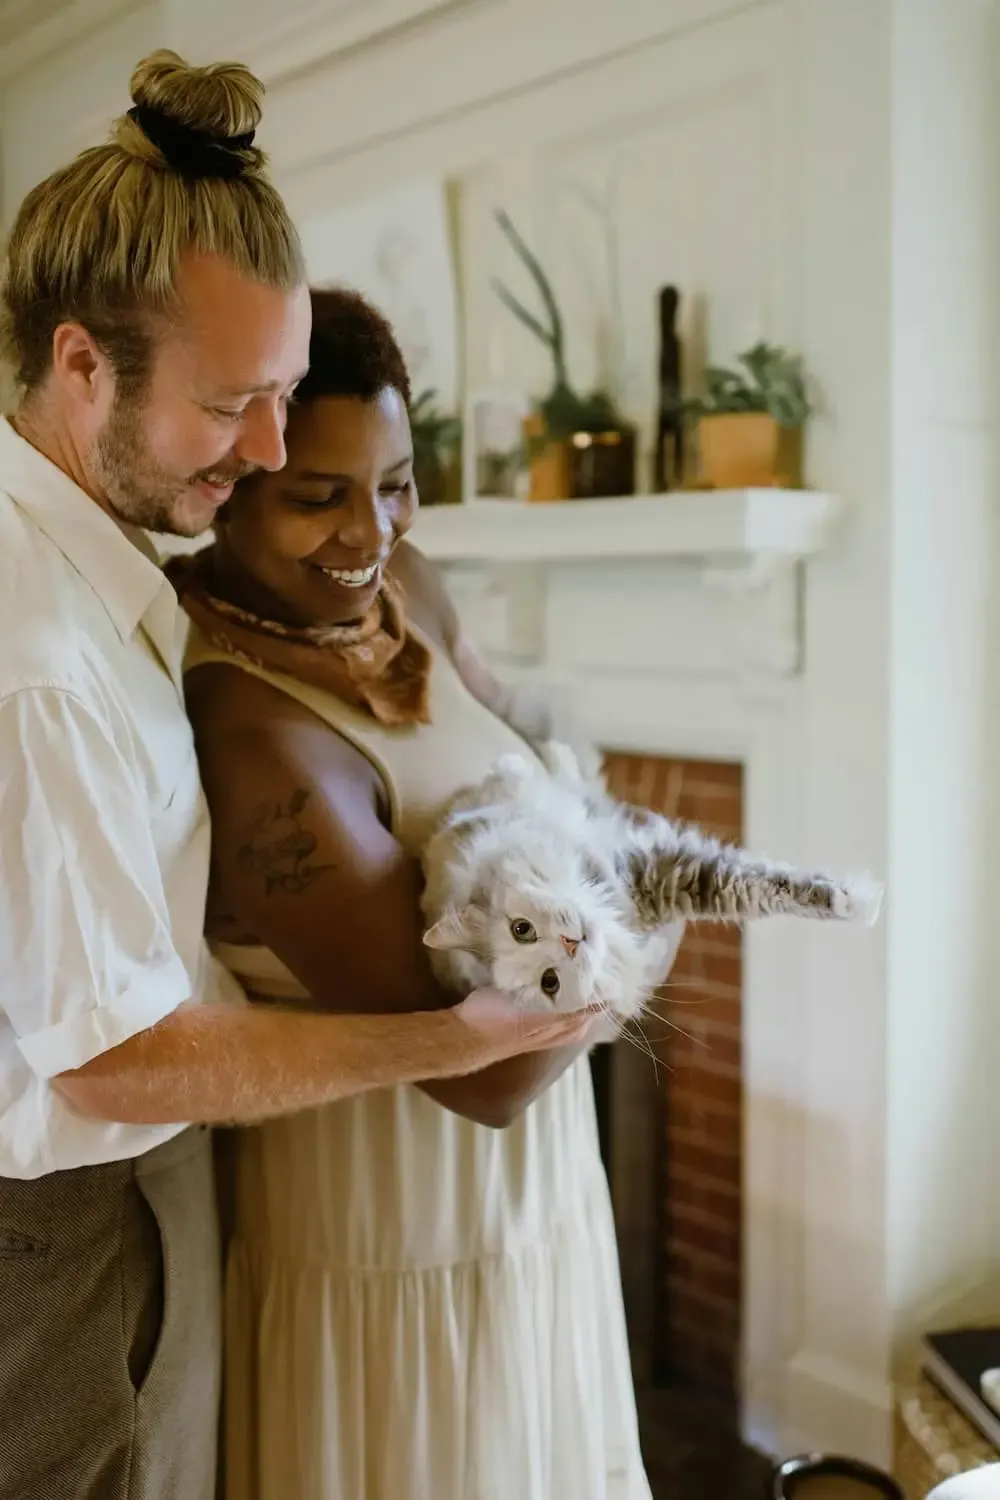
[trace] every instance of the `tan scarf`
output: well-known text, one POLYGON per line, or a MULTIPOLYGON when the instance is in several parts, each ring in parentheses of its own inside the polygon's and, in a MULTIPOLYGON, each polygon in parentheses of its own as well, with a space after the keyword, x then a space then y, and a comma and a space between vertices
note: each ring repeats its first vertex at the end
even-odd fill
POLYGON ((385 726, 396 727, 429 723, 430 651, 407 629, 402 588, 385 575, 379 592, 363 619, 346 626, 295 627, 264 619, 212 595, 212 546, 189 557, 172 559, 166 571, 188 616, 215 648, 266 669, 272 669, 331 692, 340 699, 366 711, 385 726))

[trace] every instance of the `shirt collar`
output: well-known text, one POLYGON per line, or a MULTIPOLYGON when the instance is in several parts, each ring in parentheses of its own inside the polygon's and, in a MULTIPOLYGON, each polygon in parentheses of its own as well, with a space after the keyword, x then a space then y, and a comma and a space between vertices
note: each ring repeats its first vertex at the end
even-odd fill
POLYGON ((6 492, 14 502, 47 537, 94 590, 122 638, 129 639, 161 590, 170 588, 144 536, 137 531, 128 534, 65 473, 18 434, 8 419, 0 417, 0 491, 6 492))

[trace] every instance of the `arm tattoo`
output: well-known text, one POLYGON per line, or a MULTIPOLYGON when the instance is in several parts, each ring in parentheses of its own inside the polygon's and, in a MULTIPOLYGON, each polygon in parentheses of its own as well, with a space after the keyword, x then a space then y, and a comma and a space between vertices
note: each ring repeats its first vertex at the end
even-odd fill
POLYGON ((308 789, 297 789, 284 805, 277 801, 267 801, 260 806, 254 820, 246 829, 236 855, 239 866, 263 876, 267 896, 277 891, 287 895, 300 894, 307 890, 320 875, 334 868, 331 864, 310 863, 318 846, 318 839, 302 825, 301 816, 310 796, 308 789))

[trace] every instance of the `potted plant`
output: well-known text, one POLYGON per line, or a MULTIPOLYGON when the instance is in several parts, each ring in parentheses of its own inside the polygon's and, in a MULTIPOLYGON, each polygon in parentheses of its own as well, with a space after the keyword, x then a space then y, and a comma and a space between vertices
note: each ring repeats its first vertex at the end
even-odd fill
POLYGON ((493 288, 502 302, 550 353, 553 367, 552 385, 547 395, 537 402, 526 424, 527 452, 530 474, 530 500, 537 501, 633 494, 635 486, 635 429, 622 419, 612 396, 602 389, 582 396, 570 384, 566 363, 563 320, 549 279, 505 212, 499 209, 495 215, 498 225, 533 280, 542 304, 542 315, 538 318, 516 298, 502 281, 494 279, 493 288))
POLYGON ((711 366, 705 370, 703 395, 684 404, 687 414, 697 419, 697 435, 702 480, 712 488, 799 486, 802 481, 802 430, 811 411, 801 359, 779 347, 760 342, 737 357, 738 369, 711 366))
POLYGON ((457 482, 456 456, 461 436, 461 424, 457 417, 446 415, 438 410, 436 389, 426 389, 412 401, 409 414, 414 456, 413 462, 414 478, 421 504, 430 505, 445 503, 458 496, 452 494, 457 482))

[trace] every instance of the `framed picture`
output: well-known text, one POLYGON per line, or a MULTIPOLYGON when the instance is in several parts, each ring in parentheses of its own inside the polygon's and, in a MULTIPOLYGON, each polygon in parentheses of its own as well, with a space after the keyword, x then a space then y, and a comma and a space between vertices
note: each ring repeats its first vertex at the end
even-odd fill
POLYGON ((485 500, 520 499, 525 498, 527 477, 523 429, 523 421, 530 411, 530 404, 524 396, 507 390, 478 390, 470 393, 465 400, 463 440, 463 502, 468 503, 485 500))
POLYGON ((310 283, 318 286, 347 285, 365 294, 391 322, 403 353, 414 392, 433 388, 444 411, 456 410, 460 395, 458 360, 458 310, 457 287, 449 228, 446 184, 439 179, 406 182, 372 199, 346 204, 306 217, 300 229, 310 283))

